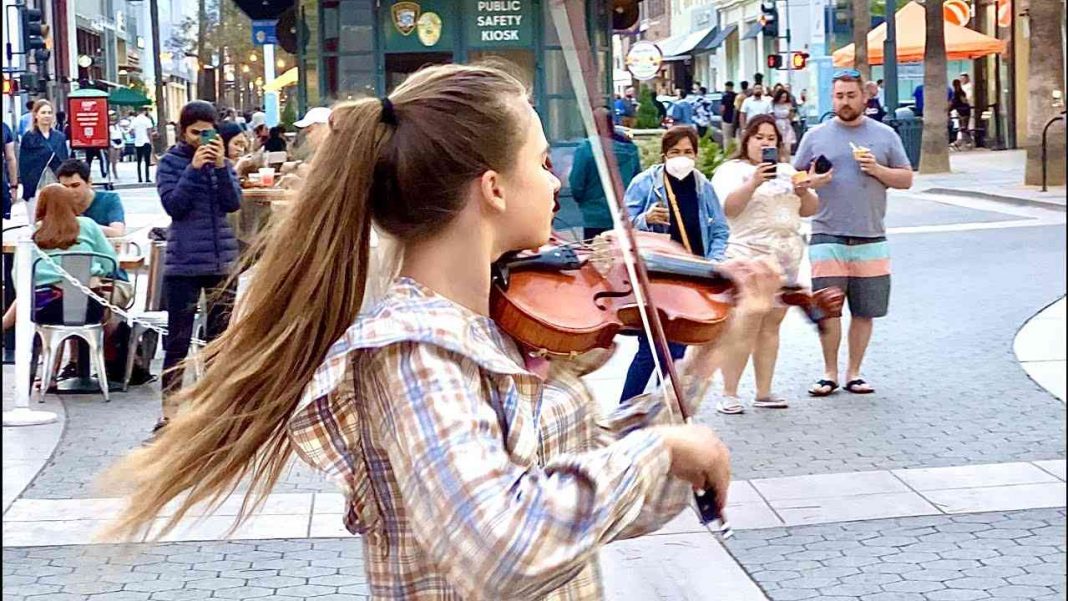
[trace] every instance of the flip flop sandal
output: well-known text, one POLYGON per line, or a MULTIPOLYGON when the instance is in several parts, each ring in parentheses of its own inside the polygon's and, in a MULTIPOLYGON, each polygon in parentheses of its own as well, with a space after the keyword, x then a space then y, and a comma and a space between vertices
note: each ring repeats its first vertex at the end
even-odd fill
POLYGON ((858 378, 850 381, 845 385, 844 389, 853 394, 870 394, 875 392, 875 390, 871 388, 864 389, 860 387, 866 386, 867 382, 863 379, 858 378))
POLYGON ((820 379, 808 391, 808 395, 815 397, 823 397, 828 396, 836 391, 839 387, 836 381, 825 379, 820 379), (825 387, 829 389, 825 391, 820 389, 825 387))
POLYGON ((744 407, 736 397, 724 397, 717 401, 715 408, 717 412, 724 414, 732 415, 744 413, 744 407))
POLYGON ((777 397, 767 397, 769 398, 755 399, 752 406, 759 408, 788 408, 789 404, 786 399, 777 397))

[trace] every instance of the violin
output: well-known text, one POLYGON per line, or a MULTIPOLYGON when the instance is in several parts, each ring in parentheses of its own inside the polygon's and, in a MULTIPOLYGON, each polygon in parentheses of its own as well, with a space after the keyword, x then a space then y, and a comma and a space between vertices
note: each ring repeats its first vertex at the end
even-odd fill
MULTIPOLYGON (((572 356, 597 348, 610 348, 614 337, 621 333, 640 333, 644 327, 635 288, 622 259, 622 252, 610 232, 589 243, 567 244, 555 238, 550 245, 534 253, 514 253, 503 257, 492 266, 491 317, 507 334, 539 354, 572 356)), ((712 261, 695 256, 664 234, 635 232, 639 256, 650 277, 645 310, 656 309, 668 341, 690 345, 713 343, 721 336, 735 303, 736 284, 712 261)), ((783 304, 800 307, 817 328, 824 318, 840 316, 845 294, 833 287, 813 293, 795 284, 782 287, 778 298, 783 304)))

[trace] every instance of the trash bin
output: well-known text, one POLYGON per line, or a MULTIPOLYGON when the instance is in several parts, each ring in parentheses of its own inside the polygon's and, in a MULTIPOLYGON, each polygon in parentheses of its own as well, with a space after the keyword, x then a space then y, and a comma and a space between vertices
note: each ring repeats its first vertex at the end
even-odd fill
POLYGON ((902 141, 907 156, 913 170, 918 170, 920 159, 923 128, 923 120, 919 118, 909 116, 898 113, 897 118, 889 119, 885 122, 892 127, 898 134, 902 141))

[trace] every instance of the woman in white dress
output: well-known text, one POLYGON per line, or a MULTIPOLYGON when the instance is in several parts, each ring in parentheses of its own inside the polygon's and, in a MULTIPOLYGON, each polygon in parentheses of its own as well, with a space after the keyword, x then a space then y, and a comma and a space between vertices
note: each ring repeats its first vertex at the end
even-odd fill
MULTIPOLYGON (((723 206, 730 228, 730 235, 726 252, 726 259, 772 257, 779 263, 787 282, 795 283, 805 247, 801 231, 801 218, 814 215, 820 201, 810 185, 810 173, 796 171, 786 160, 784 139, 772 115, 758 115, 748 122, 735 157, 719 167, 712 178, 712 185, 723 206), (765 149, 774 149, 775 161, 764 161, 765 149)), ((786 312, 786 307, 774 307, 769 312, 751 318, 760 321, 746 324, 753 338, 750 346, 737 345, 740 350, 723 357, 724 393, 717 405, 719 413, 741 414, 745 410, 738 397, 738 385, 750 355, 753 356, 756 390, 753 407, 786 408, 789 402, 772 394, 771 387, 779 347, 779 329, 786 312)))

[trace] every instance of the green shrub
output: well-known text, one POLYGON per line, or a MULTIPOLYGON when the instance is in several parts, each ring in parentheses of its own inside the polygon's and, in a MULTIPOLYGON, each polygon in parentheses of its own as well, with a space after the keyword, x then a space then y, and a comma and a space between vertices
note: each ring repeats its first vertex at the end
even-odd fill
POLYGON ((651 89, 643 86, 639 94, 639 107, 637 113, 637 122, 636 127, 639 129, 654 129, 660 127, 660 117, 658 112, 654 103, 654 95, 651 89))
POLYGON ((297 120, 296 110, 294 102, 287 102, 283 110, 280 120, 288 132, 292 132, 295 130, 293 125, 297 120))

